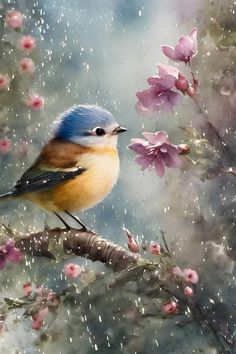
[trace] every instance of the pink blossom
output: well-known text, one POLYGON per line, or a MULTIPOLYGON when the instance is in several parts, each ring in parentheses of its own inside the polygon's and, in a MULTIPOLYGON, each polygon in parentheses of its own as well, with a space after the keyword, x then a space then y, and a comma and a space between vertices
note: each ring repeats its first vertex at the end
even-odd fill
POLYGON ((193 289, 190 287, 186 287, 185 286, 184 291, 185 296, 190 297, 193 295, 193 289))
POLYGON ((147 90, 139 91, 135 94, 139 101, 136 104, 136 108, 137 112, 143 115, 151 115, 157 112, 168 112, 172 110, 173 106, 180 103, 181 97, 179 93, 172 90, 175 86, 179 73, 177 68, 167 65, 162 64, 158 64, 159 74, 156 76, 150 77, 147 81, 150 86, 147 90))
POLYGON ((43 325, 43 321, 35 320, 33 320, 32 325, 32 329, 36 330, 40 330, 43 325))
POLYGON ((177 309, 177 303, 174 301, 172 301, 168 303, 163 306, 163 311, 168 314, 172 314, 176 313, 177 309))
POLYGON ((49 311, 49 309, 47 305, 46 307, 42 307, 41 310, 40 308, 37 314, 37 318, 38 320, 42 320, 48 315, 49 311))
POLYGON ((177 266, 173 268, 172 271, 173 274, 180 277, 183 277, 184 275, 182 271, 179 267, 178 268, 177 266))
POLYGON ((23 16, 21 12, 15 10, 11 10, 6 13, 5 24, 6 27, 14 29, 20 29, 22 27, 23 21, 23 16))
POLYGON ((19 71, 21 74, 25 74, 32 75, 34 73, 35 69, 35 65, 32 59, 28 58, 25 58, 21 59, 21 60, 19 64, 19 71))
POLYGON ((43 326, 43 322, 44 318, 48 315, 49 311, 48 307, 46 306, 39 309, 39 310, 32 315, 33 322, 32 323, 32 328, 35 330, 39 330, 43 326))
POLYGON ((23 290, 24 296, 28 297, 26 296, 29 296, 32 292, 32 286, 30 282, 26 282, 28 283, 24 283, 22 287, 23 287, 23 290))
POLYGON ((26 98, 25 102, 26 106, 35 111, 40 110, 42 110, 44 107, 44 98, 41 96, 35 93, 32 93, 26 98))
POLYGON ((178 40, 178 44, 174 47, 163 45, 161 47, 163 51, 164 54, 170 59, 176 61, 182 61, 186 63, 189 63, 193 57, 197 54, 197 29, 193 28, 189 35, 184 36, 179 38, 178 40))
POLYGON ((23 51, 27 52, 28 54, 32 52, 36 47, 36 41, 34 37, 29 35, 22 37, 19 42, 19 48, 23 51))
POLYGON ((71 263, 70 264, 66 264, 64 267, 64 272, 65 276, 71 279, 77 278, 82 272, 82 268, 79 265, 71 263))
POLYGON ((185 77, 181 74, 179 72, 178 77, 178 78, 175 83, 175 87, 180 91, 183 93, 187 93, 185 92, 187 91, 189 87, 189 83, 185 77))
POLYGON ((158 132, 152 133, 144 132, 143 135, 147 140, 135 138, 136 139, 131 139, 132 143, 128 147, 139 155, 135 158, 135 162, 141 165, 143 170, 147 168, 151 169, 155 168, 156 173, 159 177, 163 177, 165 172, 165 167, 172 167, 177 168, 180 164, 180 160, 177 146, 174 145, 169 142, 168 136, 163 130, 158 132))
POLYGON ((47 302, 46 302, 48 306, 57 307, 60 303, 60 299, 57 295, 56 293, 50 292, 47 297, 47 302))
POLYGON ((161 250, 161 246, 157 243, 152 241, 149 246, 149 252, 154 255, 159 255, 161 250))
POLYGON ((0 73, 0 90, 8 90, 10 82, 10 80, 8 76, 9 75, 5 75, 0 73))
POLYGON ((185 155, 189 153, 190 151, 190 147, 186 144, 180 144, 176 147, 178 148, 178 153, 181 155, 185 155))
POLYGON ((193 86, 189 85, 188 89, 186 90, 186 94, 190 97, 192 98, 193 97, 196 95, 196 88, 193 86))
POLYGON ((138 253, 140 249, 139 246, 139 245, 135 238, 128 229, 124 227, 123 229, 125 232, 128 239, 128 241, 127 245, 130 251, 134 253, 138 253))
POLYGON ((0 139, 0 154, 3 155, 7 154, 10 151, 11 147, 11 140, 10 140, 6 138, 2 139, 0 139))
POLYGON ((139 251, 139 246, 137 242, 132 236, 128 236, 128 244, 127 244, 130 251, 134 253, 138 253, 139 251))
POLYGON ((199 281, 199 277, 197 272, 195 270, 189 269, 184 269, 183 274, 185 282, 195 284, 199 281))
POLYGON ((14 240, 10 239, 6 242, 6 243, 0 246, 0 269, 3 269, 5 265, 7 260, 11 262, 19 263, 22 259, 23 256, 21 252, 18 248, 15 247, 15 244, 14 240))

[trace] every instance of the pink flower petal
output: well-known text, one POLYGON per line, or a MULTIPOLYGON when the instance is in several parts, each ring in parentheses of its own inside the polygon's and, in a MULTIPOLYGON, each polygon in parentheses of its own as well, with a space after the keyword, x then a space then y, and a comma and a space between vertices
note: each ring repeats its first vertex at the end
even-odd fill
POLYGON ((174 76, 170 75, 165 75, 164 77, 160 78, 158 83, 160 88, 163 90, 169 90, 173 88, 174 87, 175 87, 176 80, 177 80, 174 76))
POLYGON ((143 106, 148 108, 156 103, 156 99, 159 93, 158 89, 155 87, 153 86, 149 88, 149 89, 137 92, 136 95, 136 96, 143 106))
POLYGON ((177 266, 173 268, 172 271, 173 274, 179 276, 179 277, 183 277, 184 275, 184 274, 181 269, 177 266))
POLYGON ((82 269, 79 265, 72 263, 68 264, 67 263, 64 267, 64 272, 65 276, 71 279, 75 279, 76 278, 82 273, 82 269))
POLYGON ((183 273, 184 275, 184 280, 188 283, 196 284, 199 280, 199 278, 198 274, 195 270, 189 269, 184 269, 183 273))
POLYGON ((150 245, 149 246, 149 252, 154 255, 159 255, 161 251, 161 246, 156 242, 151 241, 150 245))
POLYGON ((193 47, 193 43, 190 37, 188 36, 184 36, 179 39, 179 44, 176 45, 175 50, 176 55, 178 56, 180 60, 185 61, 189 61, 193 55, 194 54, 193 47))
POLYGON ((155 145, 159 144, 160 145, 164 143, 169 143, 168 135, 163 131, 157 131, 159 132, 151 133, 147 132, 143 132, 142 134, 150 143, 155 145))
POLYGON ((28 283, 24 283, 22 287, 23 287, 23 290, 24 296, 29 296, 31 294, 32 290, 32 286, 30 282, 26 282, 28 283))
POLYGON ((128 149, 129 148, 134 151, 138 154, 144 154, 146 151, 147 146, 148 148, 148 142, 143 139, 131 139, 132 143, 133 144, 128 145, 128 149))
POLYGON ((192 297, 193 293, 193 289, 190 287, 185 287, 184 290, 184 295, 188 297, 192 297))
POLYGON ((155 169, 158 176, 162 178, 164 176, 165 170, 164 166, 161 160, 156 160, 155 163, 155 169))
POLYGON ((18 263, 22 261, 23 254, 22 253, 18 248, 13 247, 9 253, 8 252, 7 259, 10 261, 16 263, 18 263))
POLYGON ((164 305, 163 310, 164 312, 168 314, 172 314, 176 313, 177 307, 177 303, 174 301, 172 301, 164 305))
POLYGON ((140 155, 136 157, 134 161, 138 164, 142 166, 142 170, 146 169, 147 168, 152 166, 153 162, 154 159, 152 155, 148 155, 144 156, 140 155))
POLYGON ((177 56, 177 55, 174 48, 170 46, 164 45, 162 45, 161 48, 164 54, 170 59, 176 61, 180 61, 179 56, 177 56))
POLYGON ((0 256, 0 270, 1 270, 5 267, 6 261, 6 257, 1 255, 0 256))
POLYGON ((189 35, 191 38, 193 42, 193 49, 196 54, 197 52, 197 43, 198 45, 197 40, 197 36, 198 32, 197 28, 193 28, 189 35))
POLYGON ((160 77, 156 76, 151 76, 153 77, 149 77, 147 80, 147 81, 150 86, 154 86, 159 84, 158 83, 160 79, 160 77))
POLYGON ((176 78, 176 79, 178 78, 179 70, 177 68, 170 65, 168 65, 160 63, 161 64, 157 64, 157 65, 159 72, 159 76, 162 77, 168 75, 170 75, 176 78))
POLYGON ((22 27, 23 21, 23 16, 21 12, 14 10, 9 10, 11 11, 7 11, 5 21, 5 26, 9 28, 16 29, 18 29, 22 27))

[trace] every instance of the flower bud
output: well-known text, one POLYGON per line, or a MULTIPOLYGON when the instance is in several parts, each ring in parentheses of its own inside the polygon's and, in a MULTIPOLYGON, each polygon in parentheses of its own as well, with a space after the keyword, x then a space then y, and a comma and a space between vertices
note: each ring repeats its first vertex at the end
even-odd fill
POLYGON ((152 241, 149 246, 149 252, 154 255, 159 255, 161 250, 161 246, 157 243, 152 241))
POLYGON ((187 297, 191 297, 193 294, 193 289, 190 287, 185 287, 184 291, 184 295, 187 297))
POLYGON ((184 76, 179 73, 178 76, 178 78, 175 84, 176 88, 183 93, 186 93, 187 89, 188 91, 189 84, 187 80, 184 76))
POLYGON ((130 232, 128 229, 124 228, 123 229, 125 232, 128 238, 128 242, 127 245, 130 251, 134 253, 138 253, 140 249, 139 246, 138 242, 136 241, 134 237, 130 232))
POLYGON ((181 155, 185 155, 189 153, 190 151, 190 147, 186 144, 180 144, 176 147, 178 147, 178 153, 181 155))
POLYGON ((191 98, 195 96, 196 92, 196 90, 194 86, 189 86, 186 92, 189 97, 191 97, 191 98))
POLYGON ((26 282, 28 283, 24 283, 22 287, 23 287, 23 290, 24 296, 29 296, 31 294, 32 290, 32 286, 30 282, 26 282))
POLYGON ((181 269, 177 266, 173 268, 172 271, 173 274, 180 277, 183 277, 183 273, 181 269))
POLYGON ((21 28, 23 23, 23 16, 21 12, 15 10, 11 10, 6 13, 5 24, 5 26, 9 28, 14 29, 16 30, 21 28))
POLYGON ((177 303, 174 301, 172 301, 168 303, 163 306, 163 311, 168 314, 172 314, 176 313, 177 309, 177 303))
POLYGON ((82 272, 82 268, 79 265, 72 263, 68 264, 67 263, 64 267, 64 273, 67 278, 74 279, 78 277, 82 272))
POLYGON ((199 277, 197 272, 195 270, 189 269, 184 269, 183 273, 185 282, 195 284, 199 281, 199 277))

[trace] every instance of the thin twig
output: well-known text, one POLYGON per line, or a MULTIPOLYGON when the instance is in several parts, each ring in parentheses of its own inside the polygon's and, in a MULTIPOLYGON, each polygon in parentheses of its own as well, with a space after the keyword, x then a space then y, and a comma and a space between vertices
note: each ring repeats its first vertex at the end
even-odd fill
POLYGON ((205 108, 204 110, 199 102, 198 98, 195 96, 192 98, 194 102, 197 107, 199 112, 205 119, 209 127, 213 132, 225 149, 228 149, 226 141, 225 141, 219 133, 217 129, 214 125, 210 120, 207 113, 206 114, 205 108))
POLYGON ((165 248, 165 250, 168 254, 170 258, 171 257, 171 253, 169 249, 168 245, 166 241, 165 234, 165 232, 162 228, 160 231, 162 238, 165 248))

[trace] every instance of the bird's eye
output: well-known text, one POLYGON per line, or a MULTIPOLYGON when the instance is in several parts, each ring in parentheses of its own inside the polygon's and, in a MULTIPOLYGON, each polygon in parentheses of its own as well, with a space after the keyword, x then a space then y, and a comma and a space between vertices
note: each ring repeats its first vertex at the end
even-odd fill
POLYGON ((97 128, 95 128, 95 132, 97 136, 101 136, 106 134, 105 130, 99 127, 97 128))

